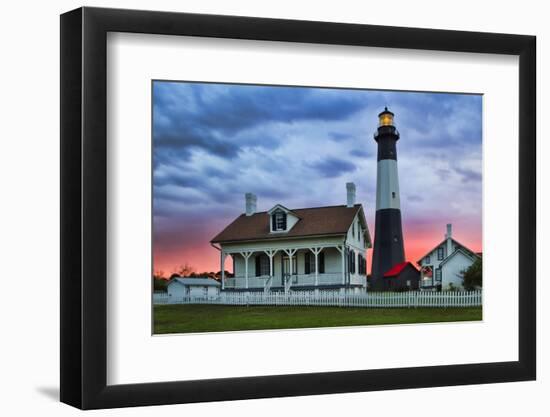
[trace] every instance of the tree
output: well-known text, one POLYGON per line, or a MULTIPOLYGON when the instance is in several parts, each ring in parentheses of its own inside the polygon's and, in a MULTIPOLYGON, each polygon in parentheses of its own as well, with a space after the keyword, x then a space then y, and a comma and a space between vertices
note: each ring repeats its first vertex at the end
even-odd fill
POLYGON ((167 289, 167 285, 168 281, 164 278, 160 278, 154 277, 153 285, 154 287, 154 291, 166 291, 167 289))
POLYGON ((195 268, 191 266, 187 263, 184 264, 179 266, 174 272, 175 273, 182 277, 192 276, 195 272, 195 268))
POLYGON ((482 287, 482 259, 478 258, 472 265, 463 272, 463 284, 465 289, 469 291, 476 289, 478 287, 482 287))
POLYGON ((158 270, 153 273, 153 277, 156 279, 165 279, 164 272, 165 271, 159 270, 158 270))
POLYGON ((167 278, 164 276, 164 272, 162 270, 158 270, 153 273, 153 283, 154 291, 166 291, 167 287, 167 278))

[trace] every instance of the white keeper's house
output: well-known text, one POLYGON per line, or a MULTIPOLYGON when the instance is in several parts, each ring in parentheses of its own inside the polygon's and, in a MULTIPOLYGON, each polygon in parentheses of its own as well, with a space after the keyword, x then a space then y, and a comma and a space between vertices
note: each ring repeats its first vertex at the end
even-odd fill
POLYGON ((417 262, 420 267, 420 281, 419 288, 422 290, 449 290, 453 288, 463 290, 463 272, 477 260, 482 255, 473 251, 454 239, 452 236, 452 225, 447 223, 447 229, 444 240, 434 247, 419 260, 417 262))
POLYGON ((220 251, 220 262, 222 274, 222 291, 273 291, 284 292, 304 290, 341 290, 366 291, 366 273, 367 269, 366 252, 371 246, 371 240, 362 205, 355 203, 355 184, 347 183, 347 204, 336 206, 290 209, 278 204, 267 211, 257 212, 257 196, 251 193, 245 195, 246 212, 239 216, 221 232, 211 240, 211 244, 220 251), (234 277, 225 277, 225 262, 229 256, 233 262, 234 277))

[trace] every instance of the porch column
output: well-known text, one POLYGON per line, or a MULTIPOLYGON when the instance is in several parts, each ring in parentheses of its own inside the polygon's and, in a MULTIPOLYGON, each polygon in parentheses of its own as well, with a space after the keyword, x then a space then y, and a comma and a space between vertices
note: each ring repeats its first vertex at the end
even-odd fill
POLYGON ((336 247, 339 252, 340 250, 342 262, 342 284, 345 285, 345 247, 343 244, 342 246, 338 246, 336 247))
POLYGON ((264 251, 268 256, 270 260, 270 277, 273 277, 273 259, 275 255, 278 250, 274 249, 269 249, 264 251))
POLYGON ((220 254, 221 275, 221 277, 222 290, 224 290, 225 286, 225 269, 224 265, 225 263, 225 259, 227 255, 224 251, 221 251, 220 254))
POLYGON ((254 252, 248 251, 246 252, 241 252, 239 253, 243 256, 245 263, 245 286, 247 290, 249 288, 248 275, 248 260, 252 254, 254 252))
POLYGON ((346 278, 345 275, 345 247, 342 247, 342 251, 341 255, 342 259, 342 284, 345 285, 346 278))
MULTIPOLYGON (((289 267, 290 271, 289 276, 292 277, 293 273, 293 257, 295 253, 296 255, 297 249, 283 249, 284 252, 288 255, 289 259, 289 267)), ((287 292, 287 288, 286 281, 284 281, 285 294, 287 292)))
POLYGON ((318 286, 319 282, 318 279, 318 269, 319 271, 318 256, 320 252, 321 252, 323 248, 315 247, 317 248, 311 248, 310 247, 311 253, 312 251, 315 257, 315 286, 318 286))
POLYGON ((315 286, 318 286, 318 253, 320 253, 316 251, 315 253, 314 251, 315 261, 315 286))

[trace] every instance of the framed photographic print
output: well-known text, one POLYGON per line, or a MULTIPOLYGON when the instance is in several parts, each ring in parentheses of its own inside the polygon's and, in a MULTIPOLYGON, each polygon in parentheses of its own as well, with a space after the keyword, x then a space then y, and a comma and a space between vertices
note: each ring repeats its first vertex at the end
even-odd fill
POLYGON ((61 15, 61 239, 61 401, 85 409, 531 380, 535 378, 535 231, 535 38, 530 36, 145 11, 83 8, 61 15))

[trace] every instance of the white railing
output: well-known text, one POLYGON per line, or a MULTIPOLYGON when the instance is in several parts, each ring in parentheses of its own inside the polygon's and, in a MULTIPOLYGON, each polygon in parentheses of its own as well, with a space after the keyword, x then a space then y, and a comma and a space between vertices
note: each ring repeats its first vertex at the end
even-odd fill
MULTIPOLYGON (((225 278, 225 282, 224 286, 229 289, 236 288, 246 288, 246 281, 247 281, 245 277, 235 277, 231 278, 225 278)), ((258 277, 254 276, 248 276, 248 288, 261 288, 265 287, 266 280, 269 279, 269 276, 262 276, 258 277)))
POLYGON ((285 276, 284 279, 284 289, 287 294, 292 285, 294 280, 296 279, 297 282, 297 275, 293 275, 295 276, 285 276))
MULTIPOLYGON (((342 273, 319 273, 317 279, 318 285, 342 284, 342 273)), ((292 276, 292 286, 295 287, 300 286, 315 285, 315 273, 311 274, 300 274, 292 276)))
POLYGON ((361 285, 366 286, 366 276, 362 275, 351 275, 350 278, 350 284, 354 285, 358 284, 361 285))
MULTIPOLYGON (((315 285, 315 273, 309 274, 295 274, 290 277, 290 281, 288 284, 291 288, 302 286, 315 285)), ((326 285, 343 284, 342 275, 341 273, 318 273, 318 285, 326 285)), ((266 288, 266 286, 272 287, 273 283, 273 279, 270 280, 270 276, 252 276, 248 278, 248 288, 266 288)), ((241 276, 237 277, 229 278, 225 278, 225 288, 230 289, 238 288, 239 289, 246 289, 246 278, 241 276)), ((366 286, 366 276, 357 276, 351 275, 350 284, 355 285, 361 285, 366 286)), ((277 277, 276 283, 281 283, 280 277, 277 277)))
POLYGON ((482 291, 424 292, 383 292, 359 293, 324 290, 314 291, 296 291, 287 293, 239 292, 222 292, 218 297, 209 299, 203 298, 185 298, 177 300, 170 300, 170 303, 183 304, 208 304, 231 305, 261 305, 284 306, 327 306, 350 307, 383 308, 449 307, 470 307, 482 305, 482 291))
POLYGON ((270 277, 269 276, 265 282, 264 287, 264 293, 269 293, 273 280, 271 276, 270 277))

